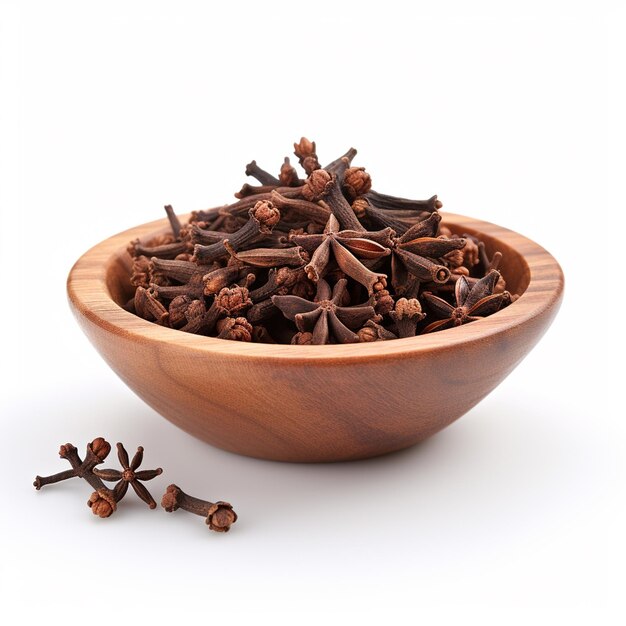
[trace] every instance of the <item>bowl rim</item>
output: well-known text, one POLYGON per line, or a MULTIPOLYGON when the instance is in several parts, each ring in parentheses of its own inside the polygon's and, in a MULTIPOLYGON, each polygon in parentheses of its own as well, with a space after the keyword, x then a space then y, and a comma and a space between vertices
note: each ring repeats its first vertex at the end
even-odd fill
POLYGON ((425 335, 395 340, 353 344, 311 346, 239 342, 195 335, 164 327, 145 320, 121 308, 111 297, 106 282, 107 271, 111 258, 125 249, 130 241, 167 228, 169 224, 166 218, 142 224, 114 235, 93 246, 78 259, 70 271, 67 280, 67 291, 70 304, 79 321, 81 316, 105 330, 124 337, 130 341, 173 344, 202 354, 227 355, 243 359, 259 359, 289 361, 357 362, 362 360, 407 358, 413 355, 438 350, 457 349, 466 343, 485 339, 521 325, 551 309, 560 302, 564 286, 563 272, 555 258, 540 245, 516 232, 486 221, 442 211, 442 223, 461 229, 483 233, 512 247, 522 256, 529 269, 529 283, 525 291, 514 303, 490 316, 461 326, 425 335))

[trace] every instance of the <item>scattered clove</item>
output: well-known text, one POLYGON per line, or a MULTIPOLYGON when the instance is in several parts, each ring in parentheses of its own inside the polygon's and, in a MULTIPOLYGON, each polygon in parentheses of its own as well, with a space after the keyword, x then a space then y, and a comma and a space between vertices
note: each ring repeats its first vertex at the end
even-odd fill
MULTIPOLYGON (((37 475, 33 484, 38 491, 44 486, 75 477, 83 478, 95 491, 91 494, 87 503, 93 514, 101 518, 108 518, 117 510, 119 502, 124 498, 130 485, 139 497, 153 510, 158 506, 142 482, 156 478, 162 473, 162 469, 146 470, 138 470, 143 460, 144 449, 140 445, 131 461, 123 443, 117 443, 118 458, 122 469, 99 469, 95 467, 105 460, 111 449, 110 445, 103 437, 98 437, 88 444, 84 462, 80 459, 76 447, 69 443, 61 446, 59 454, 70 462, 72 468, 54 475, 45 477, 37 475), (117 482, 113 489, 107 488, 103 481, 117 482)), ((205 517, 210 529, 219 532, 227 532, 237 519, 237 515, 229 503, 219 501, 215 503, 202 501, 186 494, 174 485, 170 485, 162 499, 162 507, 169 512, 181 508, 205 517)), ((234 312, 241 309, 247 296, 247 290, 241 288, 229 290, 219 295, 229 311, 234 312)), ((236 334, 242 332, 241 327, 247 332, 252 332, 252 328, 244 318, 227 318, 221 321, 223 327, 222 331, 236 334)), ((257 327, 255 334, 260 334, 260 341, 268 341, 268 335, 263 327, 257 327)))
POLYGON ((99 489, 105 487, 99 478, 94 476, 93 471, 96 465, 103 463, 110 451, 111 447, 109 443, 102 437, 98 437, 88 444, 84 461, 80 459, 76 448, 73 444, 67 443, 61 446, 59 452, 59 456, 67 460, 73 468, 48 477, 36 476, 33 484, 37 490, 46 485, 53 484, 70 478, 77 477, 82 478, 88 482, 94 489, 99 489))
POLYGON ((168 486, 166 491, 162 498, 161 505, 167 512, 173 512, 180 508, 187 511, 206 518, 205 522, 211 530, 218 532, 228 532, 233 524, 237 521, 237 515, 233 509, 232 505, 226 502, 220 501, 214 503, 196 498, 185 493, 175 483, 168 486))
POLYGON ((118 481, 113 490, 115 501, 119 502, 125 495, 130 484, 137 495, 152 509, 156 508, 156 503, 146 488, 140 481, 144 481, 151 480, 162 473, 162 469, 158 468, 154 470, 137 470, 142 462, 144 449, 140 446, 132 459, 129 463, 129 456, 122 443, 117 443, 118 458, 123 470, 107 469, 100 470, 96 468, 92 471, 96 476, 104 481, 118 481))

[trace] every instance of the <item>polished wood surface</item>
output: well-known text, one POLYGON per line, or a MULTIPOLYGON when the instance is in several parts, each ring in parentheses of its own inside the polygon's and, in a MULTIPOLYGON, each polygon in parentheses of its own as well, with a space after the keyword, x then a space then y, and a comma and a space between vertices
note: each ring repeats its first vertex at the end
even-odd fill
POLYGON ((71 270, 67 284, 70 304, 86 336, 121 379, 156 411, 191 434, 221 448, 246 455, 275 460, 309 462, 360 459, 408 447, 437 432, 467 412, 503 380, 528 353, 551 324, 562 299, 564 280, 559 264, 547 251, 523 236, 490 223, 443 212, 444 223, 456 233, 479 234, 491 251, 498 249, 505 255, 501 266, 509 291, 523 294, 516 302, 492 316, 460 327, 418 337, 373 343, 321 346, 251 344, 197 336, 152 324, 120 308, 133 292, 129 282, 130 259, 125 248, 131 239, 145 240, 168 229, 166 219, 146 224, 108 238, 84 254, 71 270))

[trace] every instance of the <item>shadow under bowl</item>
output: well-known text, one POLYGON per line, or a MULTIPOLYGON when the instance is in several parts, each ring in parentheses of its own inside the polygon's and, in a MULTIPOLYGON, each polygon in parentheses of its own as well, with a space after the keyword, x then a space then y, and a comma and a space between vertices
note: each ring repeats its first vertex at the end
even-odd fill
POLYGON ((361 344, 312 346, 252 344, 193 335, 147 322, 121 307, 134 293, 129 281, 131 261, 125 247, 134 238, 144 242, 169 229, 167 219, 144 224, 106 239, 85 253, 72 268, 67 283, 70 305, 83 331, 108 364, 139 397, 174 424, 206 442, 232 452, 265 459, 299 462, 339 461, 366 458, 409 447, 434 434, 463 415, 495 388, 531 350, 552 322, 561 304, 564 280, 560 266, 548 252, 528 238, 493 224, 444 212, 444 222, 454 233, 479 235, 490 253, 499 249, 503 254, 500 269, 507 281, 507 290, 522 295, 517 301, 492 316, 448 330, 406 339, 361 344))

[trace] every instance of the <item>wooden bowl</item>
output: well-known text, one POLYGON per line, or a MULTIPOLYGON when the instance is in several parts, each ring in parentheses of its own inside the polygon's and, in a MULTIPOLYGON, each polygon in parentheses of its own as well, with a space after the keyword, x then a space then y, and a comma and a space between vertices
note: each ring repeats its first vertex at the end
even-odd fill
POLYGON ((221 448, 249 456, 282 461, 313 462, 361 459, 405 448, 431 436, 467 412, 501 382, 527 354, 550 325, 561 303, 564 281, 560 265, 546 250, 523 236, 490 223, 446 213, 443 222, 455 232, 479 235, 490 251, 499 250, 504 254, 501 269, 511 293, 523 294, 517 301, 490 317, 455 328, 412 338, 363 344, 312 346, 252 344, 198 336, 152 324, 120 308, 134 293, 129 282, 131 260, 126 251, 127 243, 136 238, 144 241, 168 229, 167 220, 154 221, 115 235, 92 248, 77 261, 68 277, 69 301, 80 326, 105 360, 135 393, 167 419, 191 434, 221 448))

